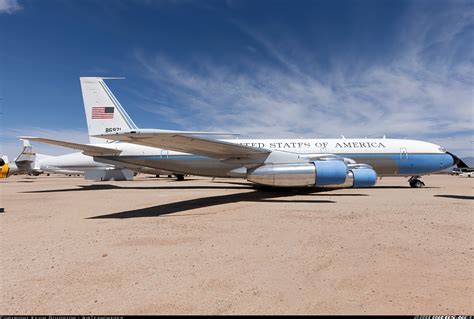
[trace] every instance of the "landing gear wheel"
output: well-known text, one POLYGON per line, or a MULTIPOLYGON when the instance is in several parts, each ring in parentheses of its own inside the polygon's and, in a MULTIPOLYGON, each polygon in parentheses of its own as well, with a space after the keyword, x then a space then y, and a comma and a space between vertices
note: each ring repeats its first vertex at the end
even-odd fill
POLYGON ((180 174, 176 174, 175 177, 176 175, 176 180, 179 181, 184 181, 184 175, 180 174))
POLYGON ((409 185, 413 188, 420 188, 424 186, 425 186, 424 182, 415 177, 411 177, 409 181, 409 185))
POLYGON ((155 178, 160 178, 160 176, 161 175, 157 174, 156 173, 155 178))

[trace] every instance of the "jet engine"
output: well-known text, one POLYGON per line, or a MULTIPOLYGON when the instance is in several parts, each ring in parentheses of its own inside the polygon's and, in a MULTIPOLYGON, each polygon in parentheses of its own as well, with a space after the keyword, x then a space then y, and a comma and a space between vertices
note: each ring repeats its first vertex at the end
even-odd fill
POLYGON ((350 167, 353 165, 348 165, 348 170, 346 180, 343 184, 337 184, 327 185, 321 186, 327 188, 362 188, 374 186, 376 184, 377 174, 370 166, 362 164, 363 165, 356 165, 359 167, 350 167))
POLYGON ((327 161, 318 161, 307 163, 275 164, 265 164, 247 171, 247 180, 259 184, 271 186, 288 187, 303 187, 307 186, 312 187, 353 187, 355 188, 375 186, 377 174, 370 166, 362 164, 348 165, 343 161, 337 160, 329 160, 327 161))
POLYGON ((374 186, 376 184, 377 174, 372 168, 356 168, 350 170, 349 173, 352 173, 353 184, 352 187, 355 188, 361 188, 374 186))
POLYGON ((276 164, 267 164, 248 170, 247 175, 247 180, 259 184, 271 186, 291 187, 312 186, 319 186, 331 184, 344 184, 347 173, 347 165, 342 161, 334 160, 328 161, 319 161, 308 163, 276 164))

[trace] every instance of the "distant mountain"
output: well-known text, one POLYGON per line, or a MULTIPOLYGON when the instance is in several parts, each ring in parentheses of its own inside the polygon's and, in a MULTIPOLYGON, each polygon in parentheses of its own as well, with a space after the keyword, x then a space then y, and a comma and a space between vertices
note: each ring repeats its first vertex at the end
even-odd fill
POLYGON ((470 167, 474 167, 474 157, 463 157, 465 158, 461 158, 463 162, 467 164, 470 167))

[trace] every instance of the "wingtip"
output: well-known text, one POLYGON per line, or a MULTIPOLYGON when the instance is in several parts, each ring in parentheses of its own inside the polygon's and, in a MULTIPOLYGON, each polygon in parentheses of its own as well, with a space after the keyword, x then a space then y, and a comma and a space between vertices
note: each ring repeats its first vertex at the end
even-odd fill
POLYGON ((105 80, 118 80, 127 79, 124 77, 99 77, 100 79, 105 80))
POLYGON ((32 140, 37 139, 37 137, 31 136, 18 136, 16 137, 20 140, 32 140))

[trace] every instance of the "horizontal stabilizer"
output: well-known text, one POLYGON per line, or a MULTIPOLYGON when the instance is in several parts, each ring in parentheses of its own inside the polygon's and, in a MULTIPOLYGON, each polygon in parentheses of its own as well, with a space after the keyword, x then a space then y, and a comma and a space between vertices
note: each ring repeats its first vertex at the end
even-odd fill
POLYGON ((22 151, 19 155, 15 160, 16 165, 27 165, 35 162, 36 155, 33 151, 32 147, 28 139, 21 139, 23 142, 23 147, 22 151))
POLYGON ((60 146, 66 147, 83 151, 84 155, 95 156, 111 156, 119 154, 122 151, 114 149, 102 147, 86 144, 75 143, 58 140, 49 139, 45 138, 33 137, 26 137, 22 136, 20 138, 38 142, 60 146))

